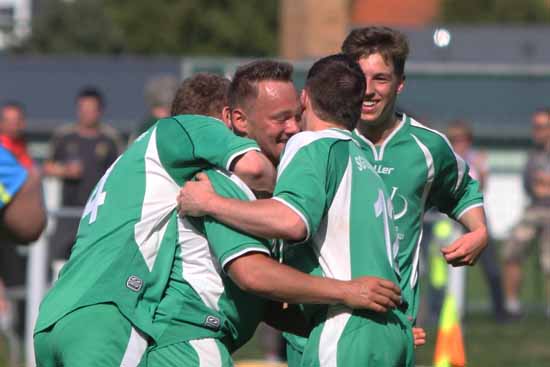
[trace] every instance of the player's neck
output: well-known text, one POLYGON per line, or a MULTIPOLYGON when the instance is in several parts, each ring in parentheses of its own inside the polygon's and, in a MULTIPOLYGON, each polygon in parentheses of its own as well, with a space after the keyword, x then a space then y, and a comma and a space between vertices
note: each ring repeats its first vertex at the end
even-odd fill
POLYGON ((382 145, 393 131, 397 128, 399 121, 399 117, 393 113, 392 117, 385 122, 378 124, 370 124, 365 122, 361 122, 357 125, 357 129, 361 134, 375 145, 382 145))

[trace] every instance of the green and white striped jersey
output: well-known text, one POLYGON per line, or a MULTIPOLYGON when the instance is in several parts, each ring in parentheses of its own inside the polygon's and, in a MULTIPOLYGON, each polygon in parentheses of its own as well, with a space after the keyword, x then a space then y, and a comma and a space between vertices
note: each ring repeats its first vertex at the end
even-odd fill
MULTIPOLYGON (((381 146, 375 146, 356 130, 354 136, 361 146, 367 158, 387 186, 394 207, 394 219, 398 229, 399 246, 398 261, 401 277, 401 286, 403 297, 410 304, 406 314, 416 320, 419 302, 418 273, 420 243, 422 236, 423 216, 425 211, 433 207, 457 220, 471 208, 483 205, 483 198, 477 182, 469 176, 467 163, 453 151, 449 142, 444 135, 421 124, 404 114, 397 127, 381 146)), ((366 185, 365 190, 370 190, 366 185)))
POLYGON ((97 184, 88 201, 81 219, 76 240, 70 258, 53 287, 42 302, 35 332, 46 329, 66 314, 77 308, 103 302, 113 302, 135 326, 154 338, 159 335, 151 321, 168 281, 180 231, 176 210, 176 197, 180 186, 202 170, 215 166, 229 168, 234 158, 249 150, 258 150, 256 143, 251 140, 237 137, 218 120, 209 117, 194 115, 183 115, 160 120, 132 144, 112 165, 97 184))
MULTIPOLYGON (((271 255, 270 246, 267 240, 256 238, 227 226, 209 217, 201 218, 178 218, 179 234, 178 245, 166 293, 157 309, 154 322, 163 326, 164 331, 158 342, 157 347, 194 339, 209 338, 216 338, 221 340, 230 352, 241 346, 251 338, 257 326, 263 318, 266 300, 242 291, 225 273, 226 265, 239 257, 252 252, 259 252, 271 255)), ((254 194, 236 175, 222 172, 218 170, 209 170, 207 173, 215 190, 219 195, 240 200, 256 200, 254 194)))
MULTIPOLYGON (((328 129, 316 132, 302 132, 292 137, 284 150, 278 170, 278 177, 273 198, 289 207, 299 215, 307 226, 307 243, 286 246, 309 246, 324 276, 342 280, 348 280, 362 276, 377 276, 400 284, 395 258, 398 248, 389 195, 384 184, 348 131, 339 129, 328 129)), ((323 325, 320 350, 331 356, 340 336, 351 328, 364 326, 369 315, 342 307, 333 308, 304 306, 307 315, 323 325)), ((300 250, 301 256, 292 256, 288 264, 306 272, 316 275, 317 271, 312 256, 304 256, 300 250)), ((297 253, 290 247, 289 252, 297 253)))

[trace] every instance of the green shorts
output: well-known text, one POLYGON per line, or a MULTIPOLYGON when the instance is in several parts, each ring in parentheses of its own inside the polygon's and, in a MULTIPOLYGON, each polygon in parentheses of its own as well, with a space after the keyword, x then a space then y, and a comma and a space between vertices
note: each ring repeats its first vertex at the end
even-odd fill
POLYGON ((129 367, 138 366, 147 348, 147 339, 121 314, 116 306, 112 304, 98 304, 78 309, 66 315, 46 330, 37 333, 34 337, 35 358, 37 367, 93 367, 118 366, 129 367))
POLYGON ((384 314, 378 314, 371 312, 362 312, 362 316, 358 316, 339 306, 330 307, 325 321, 317 325, 311 333, 305 348, 302 360, 302 367, 368 367, 372 366, 397 367, 402 367, 407 365, 409 359, 408 354, 412 345, 412 331, 409 325, 392 312, 384 314))
POLYGON ((151 347, 147 352, 144 362, 140 367, 171 367, 175 366, 196 367, 233 367, 233 362, 231 356, 224 344, 217 339, 209 338, 197 339, 159 347, 151 347))

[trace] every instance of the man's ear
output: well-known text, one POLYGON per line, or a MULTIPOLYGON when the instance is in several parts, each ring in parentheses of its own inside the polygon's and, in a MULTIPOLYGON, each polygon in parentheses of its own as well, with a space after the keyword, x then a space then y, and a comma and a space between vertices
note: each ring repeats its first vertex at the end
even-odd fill
POLYGON ((233 130, 237 135, 244 136, 248 135, 248 119, 246 114, 243 110, 239 108, 235 108, 229 112, 230 119, 233 130))
POLYGON ((309 103, 310 102, 309 99, 307 92, 304 88, 301 92, 300 97, 300 102, 302 106, 302 110, 305 111, 305 110, 310 108, 309 103))
POLYGON ((229 106, 224 106, 222 110, 221 117, 221 119, 227 127, 231 130, 233 130, 233 127, 231 121, 231 108, 230 110, 229 106))
POLYGON ((406 75, 404 74, 400 77, 399 77, 400 79, 398 83, 397 90, 397 94, 400 94, 403 90, 405 86, 406 75))

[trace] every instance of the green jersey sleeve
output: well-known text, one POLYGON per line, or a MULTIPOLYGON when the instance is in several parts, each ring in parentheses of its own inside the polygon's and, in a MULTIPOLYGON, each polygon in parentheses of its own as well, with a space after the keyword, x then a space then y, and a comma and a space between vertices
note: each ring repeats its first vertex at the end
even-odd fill
POLYGON ((253 150, 259 150, 258 146, 254 140, 237 136, 225 126, 223 122, 217 119, 209 117, 196 115, 175 117, 184 129, 193 145, 194 155, 195 159, 202 159, 218 167, 228 170, 230 170, 233 160, 248 151, 253 150))
POLYGON ((316 136, 309 132, 303 132, 296 135, 289 140, 281 159, 278 169, 278 176, 273 198, 281 202, 298 214, 305 224, 307 229, 306 240, 317 231, 325 211, 327 199, 326 185, 327 175, 327 150, 331 146, 322 140, 314 140, 316 136))
MULTIPOLYGON (((211 217, 205 217, 203 222, 204 230, 214 256, 224 270, 226 265, 235 259, 245 254, 252 252, 259 252, 264 253, 269 256, 271 255, 270 246, 267 240, 261 239, 239 231, 223 224, 215 220, 211 217)), ((215 190, 219 195, 230 198, 242 200, 255 200, 254 194, 250 190, 235 174, 226 174, 217 170, 210 170, 206 172, 215 190)))
POLYGON ((257 144, 252 140, 236 136, 220 121, 211 117, 195 115, 182 115, 163 119, 158 121, 152 133, 156 134, 157 148, 160 159, 165 168, 179 185, 192 178, 199 170, 215 167, 229 169, 236 158, 251 150, 259 150, 257 144))
POLYGON ((471 208, 483 205, 483 196, 479 189, 479 183, 470 176, 468 164, 459 156, 453 150, 449 143, 442 137, 438 144, 433 147, 433 151, 435 174, 434 181, 429 198, 429 204, 436 207, 442 212, 450 216, 455 219, 459 219, 465 212, 471 208))

